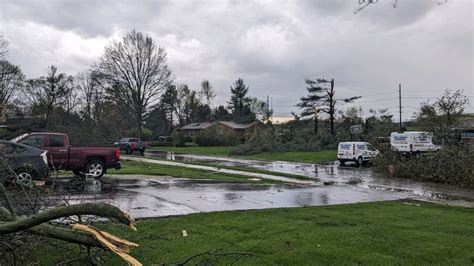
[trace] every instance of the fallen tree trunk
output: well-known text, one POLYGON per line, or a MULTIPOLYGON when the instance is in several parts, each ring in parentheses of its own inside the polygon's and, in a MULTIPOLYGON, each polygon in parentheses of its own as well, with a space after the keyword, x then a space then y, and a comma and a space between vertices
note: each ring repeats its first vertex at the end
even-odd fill
POLYGON ((102 244, 89 234, 81 232, 71 229, 58 226, 43 224, 31 228, 24 231, 33 234, 53 238, 71 243, 81 244, 82 245, 92 247, 103 247, 102 244))
POLYGON ((126 225, 133 229, 134 229, 134 222, 132 218, 115 206, 103 203, 83 203, 81 204, 64 206, 52 208, 27 217, 18 218, 14 220, 0 224, 0 235, 12 233, 28 229, 36 226, 59 218, 72 216, 75 215, 93 215, 101 217, 117 219, 121 223, 126 225))

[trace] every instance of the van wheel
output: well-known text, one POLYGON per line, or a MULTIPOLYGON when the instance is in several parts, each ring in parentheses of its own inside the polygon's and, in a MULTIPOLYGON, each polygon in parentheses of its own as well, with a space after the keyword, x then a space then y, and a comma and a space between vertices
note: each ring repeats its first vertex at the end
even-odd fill
POLYGON ((132 150, 130 146, 129 145, 126 149, 126 154, 132 154, 133 151, 132 150))
POLYGON ((340 162, 340 166, 344 166, 345 165, 345 161, 341 160, 338 162, 340 162))
POLYGON ((357 160, 357 164, 358 166, 362 166, 363 164, 363 157, 361 156, 359 156, 357 160))
POLYGON ((103 176, 105 173, 105 166, 103 162, 98 160, 93 160, 87 164, 86 170, 86 174, 91 177, 95 178, 99 178, 103 176))

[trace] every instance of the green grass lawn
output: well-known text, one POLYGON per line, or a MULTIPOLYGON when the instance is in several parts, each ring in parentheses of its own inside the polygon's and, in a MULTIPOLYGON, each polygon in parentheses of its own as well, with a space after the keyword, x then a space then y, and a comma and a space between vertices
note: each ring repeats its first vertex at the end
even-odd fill
POLYGON ((161 146, 158 146, 156 147, 152 147, 147 150, 152 151, 162 151, 179 153, 204 155, 213 156, 229 156, 231 150, 235 147, 231 146, 227 146, 209 147, 201 147, 197 146, 181 147, 161 146))
MULTIPOLYGON (((312 152, 267 152, 258 154, 242 156, 234 156, 237 157, 246 159, 265 160, 274 160, 298 162, 312 163, 327 162, 333 161, 337 159, 336 157, 337 151, 331 150, 324 150, 326 151, 312 152)), ((153 147, 148 150, 152 151, 155 150, 179 153, 181 153, 214 156, 230 156, 230 153, 234 147, 230 146, 218 147, 207 147, 192 146, 188 147, 153 147)))
POLYGON ((254 178, 248 176, 224 173, 220 173, 212 171, 173 166, 162 165, 156 164, 132 161, 124 161, 122 163, 122 169, 118 170, 112 169, 107 170, 109 174, 120 174, 118 175, 134 174, 166 176, 171 176, 180 178, 205 179, 233 182, 254 182, 277 183, 282 183, 281 181, 277 181, 265 179, 261 181, 250 181, 249 179, 254 178))
MULTIPOLYGON (((189 262, 190 265, 200 264, 213 265, 229 265, 237 260, 235 265, 354 265, 358 264, 381 265, 473 265, 474 258, 474 210, 426 203, 393 201, 385 202, 299 208, 210 213, 139 221, 136 233, 107 223, 104 228, 117 235, 141 245, 130 253, 145 265, 181 262, 194 255, 206 252, 217 253, 230 253, 247 252, 255 255, 242 257, 230 255, 224 256, 199 256, 189 262), (186 230, 188 237, 182 237, 182 230, 186 230)), ((69 245, 70 253, 58 252, 51 246, 37 245, 37 249, 30 253, 29 262, 41 265, 51 265, 62 261, 65 253, 69 259, 77 255, 77 246, 69 245)), ((107 255, 106 265, 118 265, 122 261, 113 255, 107 255)))

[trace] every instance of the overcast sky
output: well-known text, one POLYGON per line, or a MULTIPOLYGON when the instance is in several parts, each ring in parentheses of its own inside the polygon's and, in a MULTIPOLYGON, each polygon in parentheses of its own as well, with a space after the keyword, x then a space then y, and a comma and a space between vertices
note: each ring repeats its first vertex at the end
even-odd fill
POLYGON ((449 0, 446 4, 438 5, 439 0, 398 0, 397 8, 393 8, 390 0, 382 0, 353 15, 359 0, 255 1, 156 1, 34 0, 0 0, 0 33, 11 41, 8 60, 20 66, 28 78, 34 78, 45 74, 47 65, 55 64, 60 71, 73 75, 86 69, 100 57, 106 45, 113 39, 119 39, 132 28, 148 34, 168 52, 168 60, 177 83, 185 83, 196 90, 203 79, 209 79, 218 94, 216 104, 225 104, 229 96, 229 87, 235 79, 242 77, 250 87, 250 94, 264 100, 267 95, 271 95, 276 116, 288 116, 301 96, 306 95, 304 78, 335 78, 338 96, 364 96, 354 105, 362 107, 367 116, 369 108, 385 107, 396 113, 398 104, 398 84, 402 82, 404 113, 404 119, 410 118, 420 102, 439 95, 445 88, 462 89, 470 97, 471 105, 467 111, 474 112, 473 65, 473 0, 449 0))

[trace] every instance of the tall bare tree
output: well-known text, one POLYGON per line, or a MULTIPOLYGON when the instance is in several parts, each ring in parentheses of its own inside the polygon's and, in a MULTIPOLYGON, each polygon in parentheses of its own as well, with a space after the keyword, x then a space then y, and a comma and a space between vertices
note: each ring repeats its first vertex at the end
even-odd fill
POLYGON ((92 71, 89 70, 78 74, 76 81, 82 100, 82 108, 81 112, 82 116, 85 120, 97 120, 101 115, 101 110, 103 107, 104 102, 103 95, 103 90, 97 79, 96 74, 92 71))
POLYGON ((51 124, 51 117, 55 108, 59 107, 64 109, 62 110, 70 113, 77 103, 77 98, 74 93, 73 78, 63 73, 58 73, 57 66, 51 65, 48 69, 47 75, 36 79, 28 80, 28 81, 25 87, 25 94, 32 105, 34 112, 45 115, 47 125, 51 124))
POLYGON ((335 120, 336 110, 335 106, 338 101, 342 101, 346 103, 352 102, 356 99, 361 98, 360 96, 351 97, 347 98, 336 99, 335 96, 334 79, 329 80, 323 79, 318 79, 314 80, 310 79, 306 79, 305 82, 307 86, 308 96, 302 97, 300 103, 297 104, 297 107, 303 109, 302 116, 307 116, 314 115, 315 123, 314 131, 317 133, 318 112, 323 112, 329 114, 330 128, 331 134, 335 137, 335 127, 334 122, 335 120))
POLYGON ((8 50, 7 51, 8 44, 9 46, 9 41, 4 38, 3 35, 0 35, 0 59, 2 59, 4 57, 8 50))
POLYGON ((199 96, 202 101, 210 107, 214 98, 216 97, 216 94, 213 88, 208 80, 203 80, 201 83, 201 89, 199 92, 199 96))
POLYGON ((108 98, 134 116, 136 127, 139 137, 141 136, 143 122, 149 112, 153 103, 157 100, 159 95, 171 82, 171 71, 167 64, 167 55, 165 49, 161 47, 157 47, 152 38, 136 31, 132 31, 126 34, 120 42, 115 41, 105 48, 104 54, 100 59, 96 69, 99 74, 102 81, 108 84, 106 91, 108 98))
POLYGON ((0 60, 0 115, 4 113, 6 107, 10 104, 12 99, 17 92, 23 87, 24 76, 20 68, 16 66, 5 60, 0 60))

